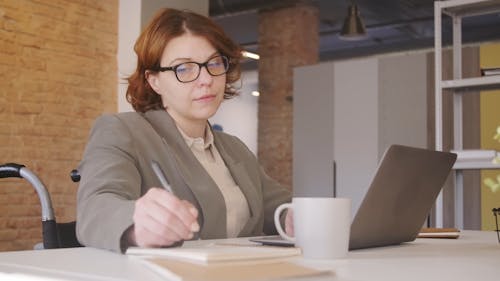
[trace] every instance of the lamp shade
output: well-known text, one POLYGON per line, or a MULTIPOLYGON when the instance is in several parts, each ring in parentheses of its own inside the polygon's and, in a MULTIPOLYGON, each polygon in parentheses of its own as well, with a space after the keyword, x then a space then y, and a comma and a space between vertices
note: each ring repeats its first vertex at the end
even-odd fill
POLYGON ((358 8, 356 4, 351 4, 348 8, 348 14, 344 22, 342 29, 340 33, 339 38, 343 40, 360 40, 366 38, 366 30, 361 18, 359 12, 358 8))

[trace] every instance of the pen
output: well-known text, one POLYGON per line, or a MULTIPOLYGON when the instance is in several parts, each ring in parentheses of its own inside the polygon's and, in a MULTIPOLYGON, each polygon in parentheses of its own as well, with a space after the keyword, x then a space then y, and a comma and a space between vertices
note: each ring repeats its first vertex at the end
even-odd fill
POLYGON ((161 168, 157 162, 153 160, 152 159, 151 165, 153 170, 155 174, 159 180, 163 188, 169 192, 173 194, 173 192, 161 168))
MULTIPOLYGON (((153 170, 155 174, 159 180, 163 188, 167 191, 175 195, 172 190, 161 168, 157 162, 153 160, 152 159, 151 165, 153 170)), ((190 228, 191 232, 198 232, 200 229, 199 225, 197 221, 194 221, 190 228)), ((198 234, 194 234, 196 235, 192 237, 197 237, 194 239, 199 239, 199 238, 198 234)))

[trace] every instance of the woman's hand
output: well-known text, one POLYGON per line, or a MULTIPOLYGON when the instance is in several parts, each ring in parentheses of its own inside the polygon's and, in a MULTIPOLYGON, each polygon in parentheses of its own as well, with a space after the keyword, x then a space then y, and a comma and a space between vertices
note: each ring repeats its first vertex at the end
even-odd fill
POLYGON ((293 209, 289 208, 288 207, 285 219, 285 231, 288 236, 293 237, 294 237, 294 233, 293 216, 293 209))
POLYGON ((134 225, 129 234, 129 240, 131 243, 141 247, 153 247, 168 246, 182 240, 188 240, 193 238, 193 233, 198 232, 200 228, 197 221, 198 213, 197 209, 189 202, 178 198, 174 195, 161 188, 150 188, 149 191, 136 201, 133 217, 134 225))

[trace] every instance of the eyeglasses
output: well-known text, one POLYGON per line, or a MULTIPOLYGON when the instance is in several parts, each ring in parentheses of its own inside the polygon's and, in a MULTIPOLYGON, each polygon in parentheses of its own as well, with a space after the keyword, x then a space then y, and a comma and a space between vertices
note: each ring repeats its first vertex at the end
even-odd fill
POLYGON ((199 77, 202 67, 205 67, 208 73, 213 76, 219 76, 224 74, 228 71, 229 67, 229 59, 225 56, 216 56, 211 58, 207 61, 203 63, 191 62, 185 62, 174 66, 168 67, 159 67, 157 70, 161 72, 168 71, 173 71, 176 77, 179 82, 186 83, 191 82, 195 80, 199 77))
POLYGON ((498 222, 498 217, 500 214, 500 207, 498 208, 493 208, 492 210, 493 214, 495 217, 496 227, 496 231, 499 244, 500 242, 500 232, 498 222))

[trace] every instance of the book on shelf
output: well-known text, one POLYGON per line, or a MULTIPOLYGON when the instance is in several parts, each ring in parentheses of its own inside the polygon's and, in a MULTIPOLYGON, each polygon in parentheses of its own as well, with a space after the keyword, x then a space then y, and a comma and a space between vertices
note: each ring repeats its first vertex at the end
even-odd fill
POLYGON ((456 239, 458 238, 460 234, 460 230, 459 230, 455 228, 422 228, 418 235, 417 234, 417 238, 441 238, 456 239))
POLYGON ((466 150, 453 150, 449 151, 457 154, 457 162, 464 161, 491 161, 496 157, 498 156, 498 152, 494 150, 469 149, 464 149, 466 150))
POLYGON ((242 281, 269 280, 306 277, 333 274, 331 270, 320 270, 300 265, 288 260, 301 254, 300 248, 265 246, 254 244, 233 244, 213 243, 208 245, 195 247, 157 248, 146 248, 132 247, 127 250, 126 254, 142 263, 155 272, 169 280, 186 281, 196 280, 201 281, 242 281))
POLYGON ((483 76, 500 75, 500 67, 495 67, 497 68, 482 68, 481 71, 481 75, 483 76))

